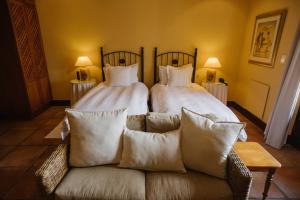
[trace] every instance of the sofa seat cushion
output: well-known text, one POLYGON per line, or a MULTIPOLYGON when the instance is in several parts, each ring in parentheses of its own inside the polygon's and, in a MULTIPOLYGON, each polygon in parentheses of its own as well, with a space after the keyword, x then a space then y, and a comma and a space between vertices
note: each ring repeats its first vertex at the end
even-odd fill
POLYGON ((80 168, 75 168, 71 169, 58 186, 55 192, 56 199, 110 199, 135 200, 145 199, 145 173, 141 171, 137 170, 127 169, 121 169, 114 166, 96 166, 98 167, 80 168))
POLYGON ((224 179, 221 179, 204 174, 192 171, 189 171, 185 174, 180 173, 164 172, 146 172, 146 200, 173 200, 178 199, 182 200, 189 199, 197 200, 202 199, 216 199, 220 200, 229 199, 233 199, 233 195, 229 185, 224 179))

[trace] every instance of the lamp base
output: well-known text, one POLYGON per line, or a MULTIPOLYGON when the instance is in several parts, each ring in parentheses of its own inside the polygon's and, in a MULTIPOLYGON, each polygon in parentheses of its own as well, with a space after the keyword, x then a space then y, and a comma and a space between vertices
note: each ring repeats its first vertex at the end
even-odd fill
POLYGON ((207 70, 206 77, 206 81, 209 82, 215 82, 216 78, 216 71, 214 70, 207 70))

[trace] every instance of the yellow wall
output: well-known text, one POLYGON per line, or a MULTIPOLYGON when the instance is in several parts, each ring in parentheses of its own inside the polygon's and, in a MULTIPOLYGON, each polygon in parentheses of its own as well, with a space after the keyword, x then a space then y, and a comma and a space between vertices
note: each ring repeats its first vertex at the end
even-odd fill
MULTIPOLYGON (((161 50, 179 50, 192 52, 194 47, 198 47, 198 67, 202 67, 208 56, 218 56, 223 67, 219 72, 229 83, 229 94, 231 99, 237 76, 236 72, 240 62, 241 48, 243 42, 249 7, 248 1, 233 0, 136 0, 36 0, 41 27, 52 90, 54 99, 69 99, 69 80, 75 77, 74 64, 77 57, 81 55, 88 55, 95 64, 99 67, 99 47, 103 45, 108 50, 124 49, 138 51, 140 46, 145 46, 145 81, 148 87, 152 87, 153 75, 153 49, 156 45, 161 50)), ((197 74, 198 83, 205 75, 205 70, 201 69, 197 74)), ((100 68, 93 67, 94 74, 100 79, 100 68)))
POLYGON ((289 55, 297 29, 300 18, 300 0, 250 0, 248 21, 245 35, 245 39, 242 51, 242 55, 238 73, 238 78, 235 84, 234 97, 233 99, 242 106, 251 111, 251 106, 258 106, 266 103, 264 102, 259 102, 256 97, 260 91, 251 90, 251 81, 254 80, 267 85, 270 87, 269 95, 266 104, 264 116, 257 116, 263 119, 263 121, 267 122, 276 100, 280 87, 280 85, 286 69, 286 65, 280 63, 280 59, 283 54, 289 55), (251 46, 252 35, 256 16, 260 14, 284 8, 288 8, 288 12, 283 31, 274 67, 273 68, 263 67, 253 64, 248 63, 249 54, 251 46))

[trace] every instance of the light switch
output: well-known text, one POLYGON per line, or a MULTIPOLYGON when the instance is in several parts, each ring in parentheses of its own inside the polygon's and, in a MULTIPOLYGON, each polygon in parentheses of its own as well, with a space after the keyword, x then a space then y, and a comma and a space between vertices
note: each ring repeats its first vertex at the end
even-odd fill
POLYGON ((281 57, 280 62, 282 64, 284 64, 286 60, 286 55, 284 53, 281 57))

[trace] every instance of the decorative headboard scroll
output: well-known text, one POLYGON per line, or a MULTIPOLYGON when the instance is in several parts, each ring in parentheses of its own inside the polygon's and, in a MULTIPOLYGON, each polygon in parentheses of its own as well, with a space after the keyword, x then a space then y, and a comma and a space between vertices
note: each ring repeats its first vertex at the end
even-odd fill
POLYGON ((104 52, 103 47, 101 47, 100 50, 101 56, 102 76, 103 81, 105 81, 105 79, 104 68, 106 64, 109 64, 113 66, 127 66, 138 63, 139 65, 138 76, 139 74, 139 79, 142 83, 144 80, 144 49, 142 46, 140 49, 140 54, 134 52, 126 51, 116 51, 105 53, 104 52))
POLYGON ((157 47, 155 47, 154 52, 154 84, 158 82, 159 81, 158 72, 158 67, 161 66, 171 65, 175 67, 179 67, 187 64, 192 63, 193 67, 192 82, 196 81, 195 80, 196 63, 197 59, 197 48, 195 48, 194 53, 193 55, 185 52, 173 51, 169 52, 165 52, 158 54, 157 49, 157 47))

